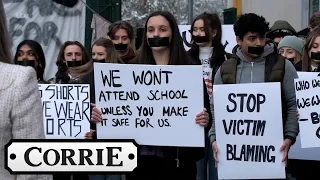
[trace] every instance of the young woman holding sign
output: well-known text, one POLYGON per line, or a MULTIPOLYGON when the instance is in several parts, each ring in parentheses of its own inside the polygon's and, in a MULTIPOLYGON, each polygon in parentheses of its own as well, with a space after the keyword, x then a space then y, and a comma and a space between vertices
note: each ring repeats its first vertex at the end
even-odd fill
MULTIPOLYGON (((104 38, 100 38, 94 42, 92 46, 92 58, 95 63, 117 63, 121 64, 124 63, 123 61, 118 54, 116 50, 112 41, 108 39, 104 38)), ((94 74, 94 70, 92 69, 88 74, 84 75, 82 79, 81 80, 82 83, 86 84, 90 84, 90 101, 95 110, 97 110, 97 108, 95 108, 95 95, 94 74)), ((89 180, 119 180, 121 179, 121 175, 119 174, 90 174, 89 176, 89 180)), ((86 133, 85 138, 87 139, 91 139, 96 137, 93 137, 93 133, 94 133, 96 128, 95 123, 91 123, 91 131, 86 133)))
MULTIPOLYGON (((220 20, 218 14, 211 14, 206 12, 201 14, 194 19, 191 26, 192 38, 192 44, 191 48, 188 52, 191 58, 203 66, 203 74, 209 96, 210 97, 211 113, 213 113, 212 86, 215 74, 218 69, 225 60, 232 55, 226 53, 223 46, 221 42, 222 36, 222 28, 220 20)), ((208 136, 206 135, 205 139, 206 139, 205 157, 197 163, 197 180, 203 180, 207 179, 207 175, 209 175, 209 179, 212 180, 217 179, 217 171, 213 157, 213 153, 208 136)))
MULTIPOLYGON (((89 72, 93 67, 93 63, 88 54, 86 50, 82 44, 76 41, 66 41, 61 47, 57 59, 56 64, 58 67, 58 71, 56 74, 56 78, 55 83, 60 84, 74 84, 81 83, 82 76, 89 72)), ((52 175, 54 180, 70 180, 70 178, 77 179, 89 180, 88 174, 78 173, 56 173, 52 175)))
POLYGON ((320 28, 317 28, 311 32, 307 40, 306 41, 305 47, 303 52, 302 63, 302 71, 307 72, 320 72, 319 63, 320 65, 320 28))
MULTIPOLYGON (((92 56, 93 62, 100 63, 120 63, 120 64, 124 63, 122 59, 119 56, 116 50, 112 41, 108 39, 104 38, 100 38, 94 42, 92 46, 92 56)), ((93 69, 92 68, 89 72, 82 77, 81 82, 85 84, 90 84, 90 93, 91 103, 95 102, 94 73, 93 69)))
MULTIPOLYGON (((173 15, 166 11, 158 11, 151 14, 147 19, 145 25, 145 32, 143 36, 142 43, 137 56, 131 63, 138 64, 161 65, 190 65, 195 64, 189 58, 184 48, 182 39, 180 35, 177 23, 173 15)), ((204 157, 204 148, 182 147, 161 147, 141 146, 141 154, 138 159, 138 167, 131 173, 126 176, 126 180, 131 180, 138 179, 142 180, 149 179, 173 179, 196 180, 196 162, 204 157), (147 155, 141 155, 143 154, 149 154, 147 155)), ((196 123, 205 127, 210 127, 209 122, 211 122, 211 116, 209 98, 205 86, 204 82, 204 110, 196 115, 196 123)))
MULTIPOLYGON (((320 65, 320 28, 315 28, 310 34, 306 41, 306 42, 305 46, 303 50, 302 63, 302 71, 307 72, 320 72, 319 63, 320 65)), ((319 179, 319 175, 318 171, 320 168, 320 162, 318 161, 304 160, 296 160, 292 161, 288 161, 293 163, 291 167, 290 166, 290 164, 287 165, 291 168, 290 173, 297 179, 295 180, 315 179, 319 179)), ((297 118, 300 119, 299 117, 299 113, 297 111, 297 118)))
MULTIPOLYGON (((145 26, 145 31, 141 48, 140 48, 138 56, 129 63, 134 64, 165 65, 190 65, 194 64, 187 54, 184 48, 182 39, 180 35, 177 23, 172 14, 166 11, 158 11, 151 14, 147 19, 145 26)), ((147 180, 151 179, 155 180, 170 179, 196 180, 196 162, 204 157, 204 148, 182 147, 163 147, 141 146, 141 153, 138 158, 138 167, 133 172, 126 175, 126 180, 147 180)), ((205 127, 208 132, 212 121, 211 112, 206 110, 210 108, 209 98, 204 82, 204 110, 195 116, 195 123, 205 127)), ((91 121, 95 122, 99 122, 102 120, 100 111, 94 106, 91 117, 91 121)), ((91 138, 92 133, 88 133, 88 138, 91 138)))

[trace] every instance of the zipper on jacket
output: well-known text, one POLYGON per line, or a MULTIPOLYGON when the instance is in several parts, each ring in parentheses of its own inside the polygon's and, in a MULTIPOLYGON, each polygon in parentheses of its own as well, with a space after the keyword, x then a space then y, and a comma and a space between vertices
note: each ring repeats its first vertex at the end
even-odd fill
POLYGON ((251 84, 253 81, 253 68, 254 62, 251 62, 251 84))
POLYGON ((177 166, 178 168, 180 164, 179 159, 179 148, 177 148, 177 155, 176 153, 177 156, 175 160, 176 160, 177 166))

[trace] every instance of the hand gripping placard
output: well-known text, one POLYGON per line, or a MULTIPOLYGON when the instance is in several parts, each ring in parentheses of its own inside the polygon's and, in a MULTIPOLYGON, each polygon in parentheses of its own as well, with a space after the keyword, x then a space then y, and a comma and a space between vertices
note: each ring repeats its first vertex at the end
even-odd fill
POLYGON ((5 147, 5 168, 12 174, 43 174, 57 172, 96 172, 100 173, 113 172, 132 172, 137 166, 137 157, 138 153, 137 144, 132 140, 60 140, 54 140, 50 139, 42 140, 30 140, 12 139, 5 147))

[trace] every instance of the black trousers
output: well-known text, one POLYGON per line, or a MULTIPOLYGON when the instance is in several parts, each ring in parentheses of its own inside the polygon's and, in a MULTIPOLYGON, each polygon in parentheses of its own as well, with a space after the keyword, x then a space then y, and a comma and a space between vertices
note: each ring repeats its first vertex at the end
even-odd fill
POLYGON ((196 162, 192 163, 188 162, 184 162, 180 160, 180 164, 178 168, 175 160, 170 160, 153 156, 140 156, 138 159, 138 166, 133 172, 129 173, 126 174, 126 180, 175 180, 179 179, 188 180, 196 180, 196 172, 197 174, 196 166, 196 162))
MULTIPOLYGON (((71 178, 71 173, 57 173, 53 174, 53 180, 70 180, 71 178)), ((80 173, 73 173, 72 176, 73 176, 73 180, 89 180, 88 174, 80 173)))
POLYGON ((297 180, 307 180, 320 179, 319 171, 320 169, 320 161, 302 160, 289 159, 288 164, 288 172, 297 180))

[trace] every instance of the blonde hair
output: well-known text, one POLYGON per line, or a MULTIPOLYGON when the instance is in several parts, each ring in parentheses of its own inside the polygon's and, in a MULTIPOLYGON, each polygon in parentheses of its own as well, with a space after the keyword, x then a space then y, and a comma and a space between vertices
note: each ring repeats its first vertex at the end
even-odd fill
POLYGON ((11 54, 9 36, 7 26, 5 13, 4 8, 3 1, 1 1, 0 6, 0 61, 2 62, 9 63, 13 63, 12 54, 11 54))

